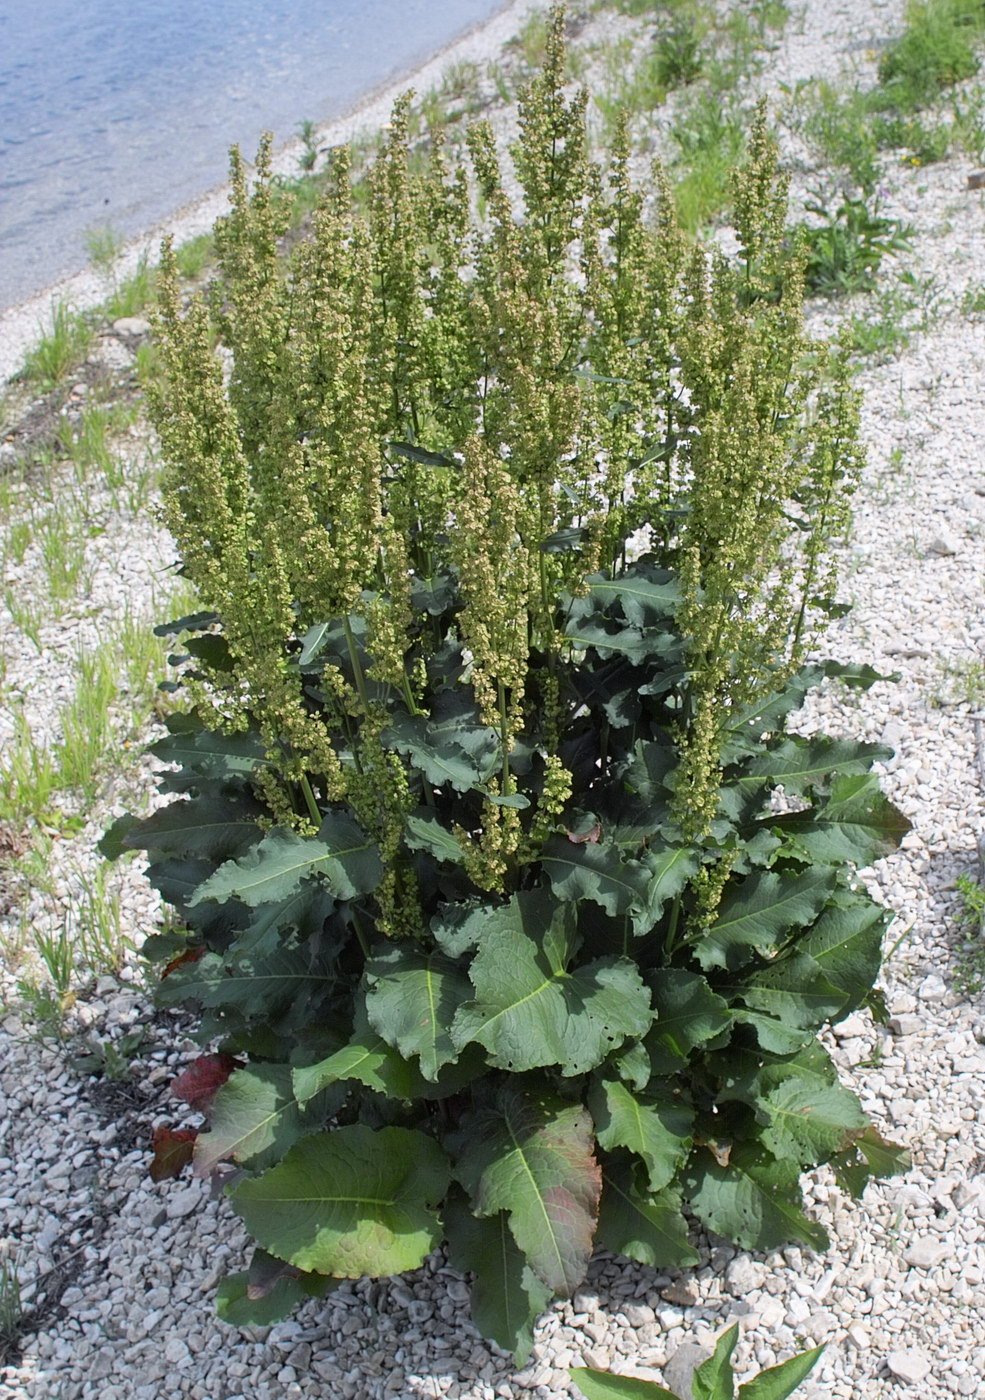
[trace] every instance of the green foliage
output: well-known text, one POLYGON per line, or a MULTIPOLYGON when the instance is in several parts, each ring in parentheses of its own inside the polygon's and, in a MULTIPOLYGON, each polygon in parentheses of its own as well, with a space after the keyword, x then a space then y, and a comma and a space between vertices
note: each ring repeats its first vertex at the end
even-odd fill
POLYGON ((25 358, 19 377, 42 390, 48 390, 58 386, 85 358, 92 343, 93 331, 89 319, 63 302, 53 303, 49 327, 43 331, 37 343, 25 358))
MULTIPOLYGON (((236 1163, 228 1197, 263 1251, 295 1271, 278 1284, 280 1303, 311 1280, 414 1269, 439 1241, 472 1273, 476 1322, 522 1355, 546 1299, 579 1286, 596 1243, 658 1267, 694 1263, 684 1211, 753 1248, 824 1236, 800 1209, 800 1169, 836 1156, 847 1181, 865 1177, 867 1120, 815 1040, 819 1028, 865 1003, 878 968, 879 910, 854 881, 855 862, 889 847, 906 825, 866 782, 880 746, 786 736, 783 721, 828 674, 871 685, 871 669, 804 664, 804 650, 836 606, 830 552, 858 473, 857 401, 837 360, 802 330, 803 268, 785 233, 785 193, 762 113, 734 182, 736 259, 688 247, 660 172, 655 227, 629 179, 625 129, 605 170, 588 159, 584 92, 565 97, 561 14, 549 26, 545 70, 524 93, 513 159, 524 209, 515 210, 488 126, 470 129, 468 166, 451 166, 439 141, 425 166, 408 149, 409 102, 399 103, 358 202, 341 155, 310 235, 285 264, 277 250, 285 215, 262 150, 252 191, 236 157, 232 214, 217 229, 217 294, 180 310, 173 266, 164 258, 162 380, 153 402, 166 465, 166 513, 203 610, 169 625, 191 707, 154 746, 171 805, 110 830, 105 851, 146 850, 152 879, 188 931, 148 942, 147 955, 165 962, 160 1001, 200 1012, 200 1037, 225 1055, 195 1158, 201 1171, 236 1163), (228 384, 214 347, 217 337, 232 356, 228 384), (797 796, 796 813, 777 810, 778 789, 797 796)), ((244 1317, 251 1291, 240 1276, 223 1294, 225 1315, 244 1317)))
MULTIPOLYGON (((739 1400, 786 1400, 815 1366, 824 1351, 823 1347, 809 1350, 759 1374, 754 1379, 739 1386, 736 1393, 731 1358, 738 1340, 738 1324, 734 1324, 718 1338, 713 1354, 696 1369, 692 1379, 691 1400, 735 1400, 736 1394, 739 1400)), ((579 1367, 569 1374, 586 1400, 679 1400, 672 1392, 654 1382, 579 1367)))
POLYGON ((843 196, 841 203, 835 211, 816 200, 804 207, 821 222, 801 226, 800 233, 807 251, 806 276, 808 291, 822 295, 841 295, 869 289, 884 258, 910 248, 912 230, 897 220, 881 215, 862 197, 843 196))
POLYGON ((973 76, 978 70, 980 62, 974 46, 985 30, 985 14, 978 0, 910 0, 905 30, 883 54, 878 67, 885 104, 903 113, 912 112, 935 98, 942 90, 973 76))

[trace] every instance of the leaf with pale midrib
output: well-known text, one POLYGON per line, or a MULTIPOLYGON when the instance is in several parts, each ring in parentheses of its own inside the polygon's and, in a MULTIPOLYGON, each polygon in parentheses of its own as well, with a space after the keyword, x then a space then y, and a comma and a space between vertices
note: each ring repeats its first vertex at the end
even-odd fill
POLYGON ((429 1080, 436 1080, 442 1067, 458 1059, 459 1048, 451 1041, 450 1026, 459 1005, 470 997, 472 989, 466 974, 444 955, 401 944, 379 950, 366 966, 366 1010, 371 1026, 406 1059, 417 1056, 422 1074, 429 1080))

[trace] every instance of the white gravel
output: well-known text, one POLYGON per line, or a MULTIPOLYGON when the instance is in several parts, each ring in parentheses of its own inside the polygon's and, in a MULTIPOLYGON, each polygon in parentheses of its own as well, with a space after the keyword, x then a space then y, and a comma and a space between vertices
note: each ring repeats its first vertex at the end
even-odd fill
MULTIPOLYGON (((12 1013, 0 1026, 0 1253, 17 1255, 23 1277, 44 1292, 44 1270, 63 1262, 76 1271, 57 1308, 0 1378, 2 1400, 155 1400, 178 1396, 201 1400, 374 1400, 445 1396, 465 1400, 550 1400, 571 1394, 565 1370, 582 1362, 682 1384, 712 1337, 734 1318, 742 1322, 739 1368, 754 1371, 812 1343, 828 1343, 824 1359, 797 1396, 846 1400, 985 1395, 985 1008, 952 990, 959 929, 954 881, 974 868, 982 817, 969 704, 957 698, 951 675, 985 659, 982 595, 985 411, 985 318, 965 319, 958 310, 965 288, 985 282, 985 204, 964 188, 968 162, 959 157, 927 170, 886 169, 886 208, 917 227, 914 250, 898 262, 935 286, 932 323, 900 357, 862 372, 869 461, 844 559, 842 590, 856 606, 827 638, 831 653, 901 673, 860 696, 829 688, 797 722, 895 745, 884 787, 914 823, 902 849, 865 876, 868 884, 896 913, 883 980, 892 1019, 887 1029, 853 1014, 830 1040, 833 1054, 879 1127, 913 1152, 909 1175, 870 1187, 861 1203, 845 1197, 824 1169, 807 1178, 808 1204, 833 1237, 823 1256, 792 1247, 763 1257, 704 1242, 700 1268, 679 1276, 600 1257, 579 1293, 544 1316, 530 1363, 520 1374, 468 1324, 465 1284, 438 1256, 406 1279, 349 1285, 276 1327, 241 1334, 216 1321, 212 1293, 216 1280, 243 1260, 245 1239, 229 1210, 199 1183, 152 1184, 146 1175, 148 1127, 179 1118, 165 1090, 176 1065, 196 1052, 178 1017, 160 1017, 151 1027, 130 1101, 100 1106, 57 1049, 38 1047, 12 1013)), ((808 0, 761 77, 771 91, 810 75, 872 70, 868 51, 899 26, 902 5, 808 0)), ((125 968, 130 985, 104 979, 79 1014, 106 1036, 147 1024, 149 1001, 136 973, 125 968)), ((88 860, 105 812, 98 811, 80 835, 56 844, 62 907, 37 894, 31 915, 58 920, 73 903, 68 870, 88 860)), ((22 686, 34 706, 56 705, 59 670, 13 648, 4 686, 22 686)), ((164 548, 158 533, 126 536, 127 596, 140 596, 164 548)), ((124 914, 135 940, 154 927, 155 901, 132 869, 124 879, 124 914)), ((790 142, 801 194, 812 184, 803 149, 790 142)), ((62 640, 67 657, 88 622, 69 617, 62 640)), ((111 558, 96 568, 97 580, 122 557, 117 537, 111 558)), ((833 310, 818 305, 817 325, 830 324, 833 310)), ((118 809, 127 795, 120 789, 106 799, 118 809)))

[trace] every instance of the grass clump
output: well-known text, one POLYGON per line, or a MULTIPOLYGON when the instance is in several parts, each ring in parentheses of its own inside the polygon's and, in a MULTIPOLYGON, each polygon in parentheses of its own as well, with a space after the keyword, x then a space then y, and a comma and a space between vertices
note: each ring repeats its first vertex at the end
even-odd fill
POLYGON ((91 319, 64 302, 57 302, 52 307, 48 328, 42 328, 40 339, 26 357, 18 378, 43 391, 57 387, 84 361, 91 347, 94 335, 91 319))
POLYGON ((976 47, 985 31, 985 9, 979 0, 918 0, 908 6, 905 30, 883 54, 879 64, 880 103, 903 113, 913 112, 934 101, 943 90, 974 76, 981 63, 976 47))

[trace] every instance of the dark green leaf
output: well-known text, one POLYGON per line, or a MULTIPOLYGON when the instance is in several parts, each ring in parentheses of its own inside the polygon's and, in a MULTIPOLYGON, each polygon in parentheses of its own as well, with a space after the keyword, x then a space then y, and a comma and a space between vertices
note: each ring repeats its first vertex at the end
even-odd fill
POLYGON ((854 1197, 860 1197, 870 1179, 889 1177, 909 1171, 911 1163, 909 1155, 904 1149, 883 1139, 876 1129, 871 1126, 858 1136, 851 1149, 833 1158, 831 1163, 840 1184, 854 1197))
POLYGON ((692 1109, 675 1097, 668 1087, 659 1086, 645 1094, 634 1094, 620 1080, 596 1079, 590 1088, 588 1104, 593 1116, 599 1145, 610 1151, 624 1147, 642 1160, 648 1172, 650 1192, 657 1192, 670 1183, 690 1151, 694 1113, 692 1109))
POLYGON ((500 913, 493 928, 485 932, 468 974, 477 992, 474 1000, 460 1007, 452 1028, 452 1039, 459 1048, 474 1040, 487 1048, 490 1064, 517 1072, 557 1064, 566 1076, 581 1074, 601 1063, 612 1048, 627 1038, 643 1035, 650 1025, 649 995, 634 964, 625 959, 606 957, 583 966, 570 967, 577 948, 576 911, 571 905, 557 905, 547 890, 520 891, 500 913))
POLYGON ((455 727, 431 724, 425 716, 404 714, 395 717, 382 736, 382 743, 409 757, 413 767, 423 773, 426 779, 437 788, 447 784, 457 791, 463 792, 486 783, 502 767, 501 744, 495 731, 487 726, 468 728, 458 722, 455 727))
POLYGON ((252 907, 280 901, 291 895, 303 879, 318 875, 338 899, 349 900, 373 891, 382 879, 383 871, 378 848, 349 817, 333 812, 325 820, 317 838, 306 838, 287 828, 274 828, 241 860, 228 862, 202 885, 191 902, 193 906, 207 899, 220 901, 233 896, 252 907))
POLYGON ((441 467, 445 468, 457 466, 455 458, 449 455, 430 451, 411 443, 392 441, 388 445, 391 451, 396 455, 424 465, 441 467))
POLYGON ((461 1151, 455 1172, 471 1196, 474 1213, 485 1218, 506 1210, 514 1239, 537 1277, 555 1293, 569 1297, 584 1277, 591 1255, 597 1219, 601 1177, 594 1155, 591 1118, 581 1105, 571 1104, 551 1094, 538 1094, 508 1082, 501 1087, 495 1107, 477 1111, 463 1126, 461 1151))
POLYGON ((448 1243, 449 1261, 454 1268, 473 1275, 471 1290, 472 1317, 481 1334, 513 1354, 517 1367, 524 1365, 532 1349, 534 1324, 551 1300, 551 1291, 534 1274, 512 1236, 505 1210, 483 1220, 473 1215, 462 1196, 456 1193, 449 1197, 444 1209, 444 1220, 448 1243))
POLYGON ((882 795, 877 778, 870 774, 835 779, 830 795, 821 806, 774 819, 771 824, 774 830, 792 839, 793 850, 808 860, 841 866, 852 864, 862 868, 895 849, 912 826, 907 818, 882 795))
POLYGON ((866 774, 875 761, 884 761, 892 757, 892 750, 884 746, 818 736, 807 739, 796 736, 786 736, 773 748, 759 753, 745 766, 739 782, 755 785, 764 778, 783 785, 787 794, 798 794, 832 774, 842 777, 854 774, 866 774))
POLYGON ((423 1133, 393 1126, 374 1131, 360 1123, 300 1139, 278 1165, 256 1178, 241 1180, 229 1193, 234 1208, 258 1242, 271 1253, 304 1269, 346 1278, 381 1277, 419 1267, 441 1238, 443 1230, 434 1206, 443 1198, 449 1182, 448 1164, 435 1140, 423 1133))
POLYGON ((652 927, 649 899, 652 874, 643 863, 633 860, 624 860, 618 847, 606 842, 577 844, 562 836, 554 836, 546 843, 541 858, 542 865, 558 898, 569 901, 588 899, 598 904, 611 916, 628 916, 641 933, 652 927))
POLYGON ((830 898, 837 884, 837 872, 824 869, 807 871, 797 875, 757 872, 744 879, 737 887, 727 889, 714 924, 704 933, 695 949, 695 955, 703 968, 739 968, 750 961, 752 949, 764 955, 775 951, 791 929, 803 927, 815 920, 830 898))
POLYGON ((429 814, 425 808, 417 813, 411 813, 405 820, 405 838, 407 846, 412 850, 426 850, 439 861, 460 864, 464 863, 463 851, 455 835, 437 818, 429 814))
POLYGON ((665 968, 652 973, 649 978, 653 995, 654 1021, 644 1043, 649 1055, 653 1074, 672 1074, 682 1068, 694 1048, 716 1037, 729 1026, 732 1018, 727 1003, 710 989, 706 980, 699 974, 684 970, 665 968))
POLYGON ((587 581, 591 597, 606 607, 617 601, 627 622, 636 627, 649 628, 671 616, 680 599, 680 590, 676 581, 666 575, 661 582, 629 572, 619 578, 611 580, 591 575, 587 581))
POLYGON ((603 1247, 652 1268, 689 1267, 699 1262, 699 1256, 689 1243, 687 1225, 681 1209, 681 1193, 676 1187, 668 1187, 655 1196, 639 1190, 635 1170, 630 1162, 613 1159, 604 1165, 597 1242, 603 1247))
POLYGON ((804 1215, 799 1184, 800 1169, 796 1161, 778 1161, 748 1142, 734 1147, 728 1166, 721 1166, 709 1151, 697 1151, 685 1175, 689 1200, 695 1215, 710 1229, 746 1249, 769 1250, 799 1240, 815 1249, 826 1249, 829 1237, 821 1226, 804 1215))
POLYGON ((186 775, 195 775, 214 780, 240 780, 248 777, 260 763, 265 762, 265 748, 261 740, 253 734, 225 734, 206 729, 194 716, 182 714, 169 716, 166 722, 171 733, 150 745, 149 750, 163 762, 178 764, 186 775))
MULTIPOLYGON (((338 1285, 336 1281, 326 1278, 319 1281, 323 1286, 316 1293, 314 1281, 306 1288, 302 1283, 298 1271, 287 1268, 267 1290, 252 1298, 250 1276, 248 1272, 238 1272, 227 1276, 219 1283, 216 1293, 217 1313, 222 1321, 240 1327, 266 1327, 282 1320, 293 1312, 310 1296, 320 1297, 338 1285)), ((306 1275, 313 1281, 318 1276, 306 1275)))
POLYGON ((135 824, 122 840, 127 849, 142 849, 165 855, 204 857, 214 862, 230 859, 255 844, 263 834, 255 819, 260 813, 259 805, 242 799, 205 796, 175 801, 135 824))
POLYGON ((844 1001, 844 994, 827 979, 820 965, 810 955, 798 951, 779 959, 773 964, 747 976, 722 989, 731 999, 737 995, 749 1008, 763 1011, 781 1021, 789 1028, 813 1029, 839 1013, 844 1001))
POLYGON ((442 1066, 458 1059, 458 1051, 450 1036, 450 1027, 459 1005, 468 999, 472 990, 468 977, 443 955, 402 944, 393 945, 378 953, 366 965, 366 1009, 370 1025, 407 1060, 417 1055, 424 1078, 435 1081, 442 1066))
POLYGON ((762 1142, 775 1157, 795 1159, 804 1167, 826 1161, 835 1154, 845 1151, 861 1134, 869 1122, 853 1092, 838 1084, 818 1089, 804 1078, 792 1076, 770 1091, 760 1102, 760 1108, 769 1115, 769 1124, 760 1134, 762 1142))
POLYGON ((355 1032, 349 1044, 316 1064, 297 1068, 293 1072, 293 1087, 298 1103, 303 1106, 326 1086, 350 1080, 355 1080, 383 1095, 408 1101, 419 1097, 426 1088, 426 1083, 416 1067, 405 1060, 377 1034, 367 1028, 355 1032))
POLYGON ((196 1142, 193 1161, 196 1175, 208 1175, 222 1160, 252 1161, 256 1167, 263 1167, 280 1158, 306 1129, 292 1090, 290 1066, 275 1064, 258 1064, 249 1068, 235 1070, 218 1090, 209 1113, 210 1127, 208 1132, 200 1133, 196 1142))

